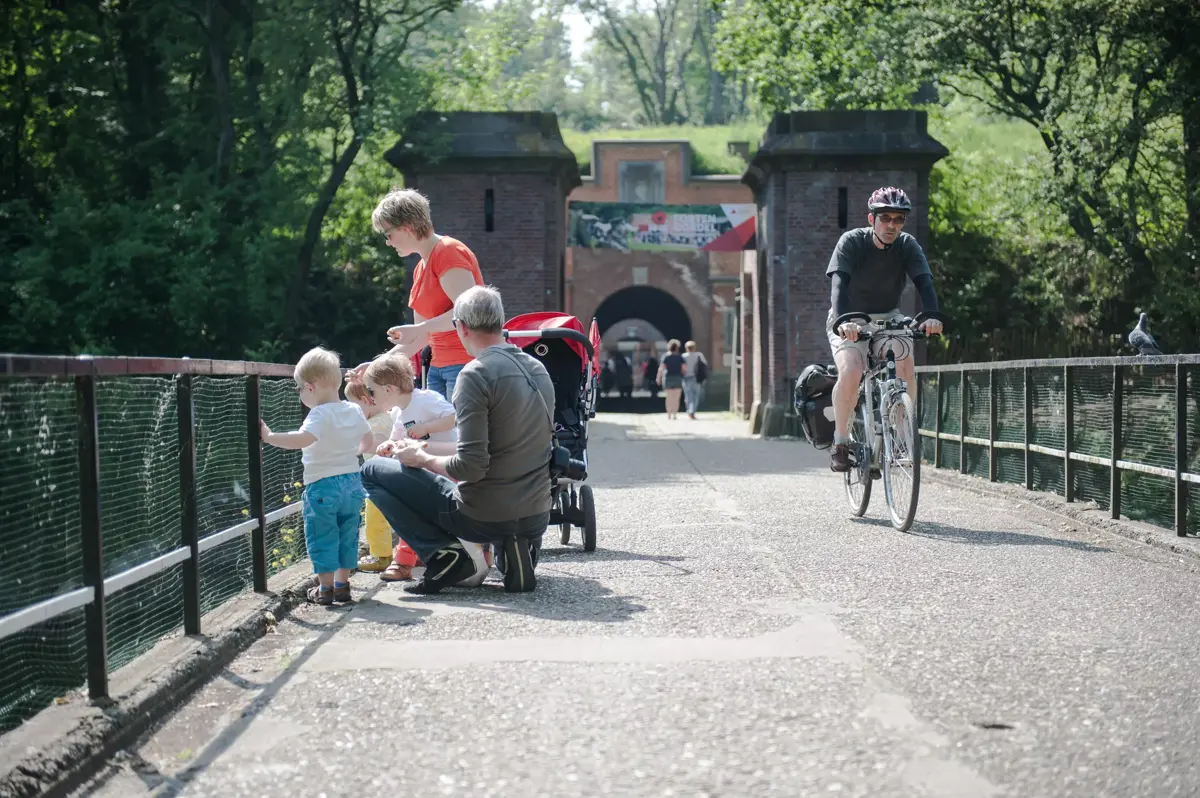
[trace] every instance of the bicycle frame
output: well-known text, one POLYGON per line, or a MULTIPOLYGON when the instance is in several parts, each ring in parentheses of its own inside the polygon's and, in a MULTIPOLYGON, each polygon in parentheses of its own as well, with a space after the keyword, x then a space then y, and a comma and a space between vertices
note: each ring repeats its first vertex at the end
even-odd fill
POLYGON ((897 330, 878 329, 868 334, 868 362, 860 384, 860 389, 863 426, 871 468, 879 466, 879 454, 891 458, 890 442, 882 433, 882 413, 892 396, 907 391, 907 383, 896 375, 896 358, 891 339, 905 338, 912 341, 913 335, 897 330), (873 363, 874 359, 870 353, 870 343, 881 339, 886 348, 883 360, 873 363), (879 398, 878 407, 875 403, 876 392, 879 398))

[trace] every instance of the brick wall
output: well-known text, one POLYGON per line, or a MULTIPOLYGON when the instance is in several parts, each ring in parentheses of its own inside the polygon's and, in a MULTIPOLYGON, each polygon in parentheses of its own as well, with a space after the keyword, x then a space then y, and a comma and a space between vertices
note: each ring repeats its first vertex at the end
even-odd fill
MULTIPOLYGON (((691 323, 693 338, 715 371, 725 372, 724 307, 733 307, 736 283, 712 283, 710 277, 737 279, 743 253, 714 253, 688 252, 666 253, 642 252, 624 253, 612 250, 570 248, 566 254, 566 294, 564 306, 587 325, 602 302, 621 289, 633 285, 633 268, 645 266, 649 285, 660 289, 684 307, 691 323)), ((687 161, 691 154, 685 142, 598 142, 598 166, 593 162, 593 176, 571 192, 570 201, 619 202, 619 164, 623 161, 662 161, 664 165, 664 197, 667 204, 754 203, 752 190, 735 179, 688 178, 687 161)))
POLYGON ((547 173, 479 174, 416 174, 411 184, 429 198, 435 227, 439 233, 457 238, 467 244, 477 256, 485 282, 497 287, 503 295, 506 314, 510 317, 527 312, 562 309, 560 279, 565 241, 565 191, 559 178, 547 173), (486 232, 484 205, 486 189, 492 189, 494 194, 494 231, 486 232))
POLYGON ((592 164, 592 175, 584 179, 584 183, 572 192, 570 199, 580 201, 613 202, 619 201, 619 164, 623 161, 662 161, 664 165, 664 197, 668 204, 699 204, 750 203, 754 202, 752 190, 734 178, 695 177, 689 175, 690 147, 684 142, 631 143, 621 142, 600 142, 594 147, 599 159, 599 170, 596 163, 592 164))
MULTIPOLYGON (((676 301, 686 313, 691 327, 691 335, 711 363, 715 364, 713 352, 712 289, 709 280, 709 253, 693 252, 663 253, 636 251, 626 253, 615 250, 571 248, 569 252, 571 282, 568 289, 571 312, 588 327, 601 304, 622 289, 634 285, 633 269, 646 268, 647 286, 661 290, 665 295, 662 302, 676 301)), ((651 316, 643 319, 659 327, 666 334, 672 334, 651 316)))

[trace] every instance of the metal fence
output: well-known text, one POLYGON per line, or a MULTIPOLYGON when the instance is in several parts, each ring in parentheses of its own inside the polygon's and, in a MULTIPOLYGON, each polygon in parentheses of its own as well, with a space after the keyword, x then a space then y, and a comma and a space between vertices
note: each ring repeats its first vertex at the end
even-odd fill
POLYGON ((1175 529, 1179 536, 1200 534, 1200 490, 1189 486, 1200 482, 1200 399, 1195 388, 1200 355, 1036 360, 918 367, 918 412, 923 460, 937 467, 1063 495, 1067 501, 1090 501, 1111 512, 1113 518, 1125 517, 1175 529))
POLYGON ((259 417, 276 429, 296 429, 304 418, 289 366, 246 362, 133 358, 62 358, 0 355, 0 620, 0 732, 9 730, 62 695, 85 684, 92 699, 108 697, 108 675, 181 627, 186 634, 200 633, 202 615, 246 590, 266 591, 268 577, 305 556, 301 510, 301 453, 260 445, 259 417))

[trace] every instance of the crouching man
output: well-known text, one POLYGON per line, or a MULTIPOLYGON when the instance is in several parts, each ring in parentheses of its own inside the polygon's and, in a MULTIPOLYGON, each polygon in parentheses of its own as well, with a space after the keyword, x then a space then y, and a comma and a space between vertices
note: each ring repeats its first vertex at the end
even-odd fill
POLYGON ((463 542, 493 545, 507 591, 522 592, 534 589, 537 556, 550 514, 550 457, 553 429, 554 386, 541 363, 503 339, 504 312, 499 291, 478 285, 463 292, 454 303, 452 323, 467 352, 474 357, 459 374, 453 397, 458 427, 457 449, 453 455, 434 455, 421 441, 387 441, 362 469, 362 482, 370 497, 400 537, 417 553, 426 566, 423 581, 404 588, 410 593, 433 594, 450 585, 479 585, 488 571, 478 546, 463 546, 463 542))

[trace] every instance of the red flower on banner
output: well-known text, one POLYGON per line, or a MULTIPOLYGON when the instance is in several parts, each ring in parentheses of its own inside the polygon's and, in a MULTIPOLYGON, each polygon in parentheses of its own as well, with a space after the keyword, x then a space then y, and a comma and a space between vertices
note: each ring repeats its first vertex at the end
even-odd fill
POLYGON ((653 213, 651 218, 653 223, 660 226, 666 224, 667 220, 667 216, 666 212, 661 211, 653 213))

